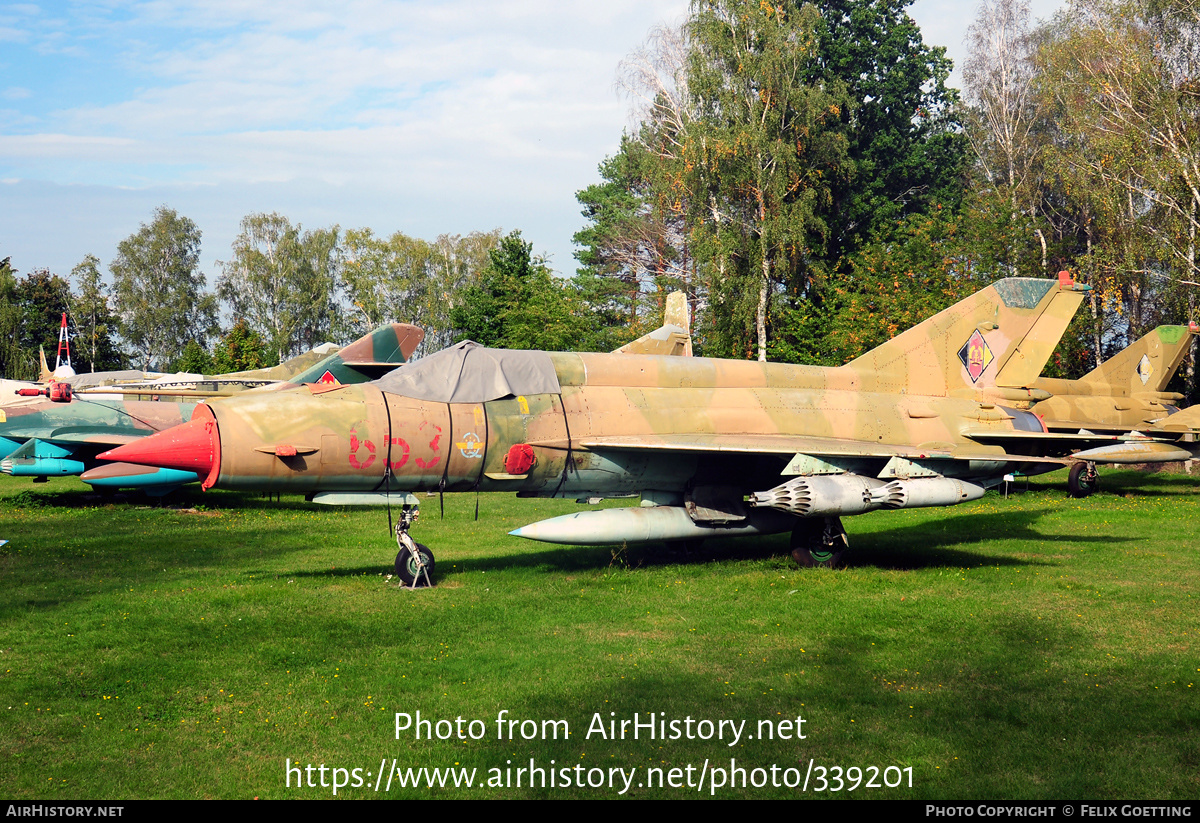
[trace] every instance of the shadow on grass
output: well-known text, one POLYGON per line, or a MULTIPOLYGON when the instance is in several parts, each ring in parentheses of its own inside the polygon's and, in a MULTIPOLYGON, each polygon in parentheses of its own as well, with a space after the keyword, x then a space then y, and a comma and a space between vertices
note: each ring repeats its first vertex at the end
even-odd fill
POLYGON ((136 508, 145 507, 173 510, 197 508, 203 510, 266 508, 289 510, 311 510, 312 506, 296 496, 281 499, 276 495, 228 491, 204 492, 195 484, 176 489, 164 495, 153 495, 131 489, 98 491, 86 486, 43 488, 43 484, 23 483, 18 479, 0 490, 0 502, 16 509, 36 509, 57 508, 73 510, 102 508, 108 506, 136 508))
MULTIPOLYGON (((374 525, 369 533, 369 562, 363 564, 361 556, 343 567, 333 562, 320 568, 305 567, 307 552, 306 540, 322 542, 322 530, 273 520, 269 540, 256 539, 252 528, 229 534, 221 532, 220 517, 197 518, 188 526, 163 523, 164 541, 140 536, 119 548, 59 548, 74 574, 121 580, 130 576, 130 561, 142 567, 137 576, 144 579, 156 569, 229 565, 240 574, 314 578, 340 578, 391 573, 397 548, 386 529, 386 512, 373 508, 374 525), (296 555, 296 567, 289 570, 262 568, 264 559, 296 555), (132 561, 125 551, 136 547, 140 560, 132 561), (248 559, 256 568, 244 568, 248 559)), ((1051 553, 1056 542, 1109 544, 1120 537, 1045 534, 1036 528, 1039 519, 1061 507, 1061 493, 1042 484, 1028 491, 1034 506, 982 512, 882 512, 846 519, 851 548, 844 560, 849 567, 904 571, 943 567, 1030 566, 1053 562, 1014 557, 1010 546, 1003 552, 988 551, 990 540, 1028 542, 1051 553)), ((463 571, 499 571, 510 568, 535 568, 555 572, 596 572, 710 563, 734 564, 775 559, 790 565, 788 535, 741 538, 714 538, 686 548, 684 542, 591 546, 553 546, 504 536, 498 521, 496 533, 485 536, 490 555, 482 557, 461 551, 462 542, 434 532, 418 536, 438 557, 437 578, 446 579, 463 571)), ((165 499, 167 510, 196 510, 201 515, 245 510, 314 514, 314 506, 294 497, 278 501, 263 495, 233 492, 204 493, 189 486, 165 499)), ((42 508, 92 509, 111 497, 98 495, 85 487, 39 492, 23 489, 17 494, 33 511, 42 508)), ((1120 472, 1117 479, 1152 492, 1190 488, 1190 478, 1120 472)), ((456 500, 446 520, 467 518, 474 502, 466 497, 456 500)), ((126 542, 128 531, 110 534, 108 542, 126 542)), ((148 504, 142 495, 130 495, 129 507, 148 504)), ((72 538, 42 534, 44 545, 72 538)), ((82 526, 85 533, 96 529, 94 518, 82 526)), ((354 519, 360 522, 368 513, 361 510, 354 519)))
POLYGON ((1047 534, 1034 528, 1044 514, 1053 513, 1053 508, 1036 511, 1013 511, 989 513, 964 513, 857 536, 849 534, 851 550, 846 556, 849 567, 872 566, 889 570, 910 570, 946 566, 956 567, 1049 565, 1048 561, 1034 561, 986 552, 989 541, 1025 541, 1051 547, 1056 543, 1090 543, 1105 545, 1128 540, 1109 535, 1047 534))
MULTIPOLYGON (((1046 534, 1035 529, 1035 525, 1047 511, 1017 511, 965 514, 907 524, 890 529, 854 535, 854 519, 847 519, 851 549, 846 555, 847 568, 867 567, 903 571, 942 567, 1025 566, 1052 565, 1052 561, 1031 560, 987 552, 985 534, 1006 541, 1024 541, 1050 546, 1058 542, 1108 544, 1126 539, 1108 535, 1046 534)), ((519 538, 511 539, 512 552, 483 558, 440 557, 437 544, 430 545, 440 566, 436 576, 442 578, 465 571, 500 571, 513 568, 535 568, 564 573, 595 572, 709 563, 729 564, 788 557, 789 536, 782 534, 757 537, 715 538, 687 548, 683 543, 610 544, 595 546, 561 546, 523 542, 530 550, 517 549, 519 538)), ((356 576, 380 571, 375 565, 323 571, 295 571, 295 576, 356 576)), ((381 554, 391 549, 385 538, 380 541, 381 554)))
POLYGON ((1200 488, 1200 478, 1165 473, 1125 471, 1114 473, 1101 472, 1099 494, 1112 494, 1122 496, 1130 494, 1140 497, 1169 497, 1195 494, 1200 488))
MULTIPOLYGON (((1100 484, 1097 494, 1101 496, 1108 495, 1124 496, 1128 494, 1153 497, 1165 497, 1195 494, 1200 488, 1200 476, 1191 476, 1164 469, 1147 468, 1143 471, 1131 469, 1115 469, 1099 466, 1100 484)), ((1044 494, 1062 494, 1067 492, 1066 476, 1057 474, 1035 479, 1026 488, 1020 484, 1010 493, 1019 498, 1026 495, 1040 496, 1044 494)))

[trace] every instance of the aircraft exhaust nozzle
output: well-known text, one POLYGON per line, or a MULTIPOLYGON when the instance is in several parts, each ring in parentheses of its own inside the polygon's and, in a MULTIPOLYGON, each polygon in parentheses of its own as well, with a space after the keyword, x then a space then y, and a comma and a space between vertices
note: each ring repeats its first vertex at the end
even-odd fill
POLYGON ((796 477, 767 491, 752 493, 748 499, 752 507, 770 507, 802 517, 821 515, 828 516, 859 514, 880 508, 883 503, 875 499, 875 490, 884 485, 884 481, 853 474, 828 476, 796 477))
POLYGON ((872 497, 884 507, 891 509, 947 506, 981 498, 986 490, 978 485, 950 478, 940 477, 890 481, 876 490, 872 497))

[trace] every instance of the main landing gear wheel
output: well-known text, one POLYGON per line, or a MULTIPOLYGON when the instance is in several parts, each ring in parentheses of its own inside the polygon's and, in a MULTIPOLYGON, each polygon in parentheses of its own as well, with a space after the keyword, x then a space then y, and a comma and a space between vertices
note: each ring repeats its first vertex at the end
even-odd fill
POLYGON ((395 571, 397 575, 406 586, 412 588, 431 585, 430 581, 434 570, 434 556, 427 546, 415 542, 416 556, 408 547, 402 547, 396 556, 395 565, 395 571))
POLYGON ((839 517, 814 517, 802 519, 794 528, 791 535, 791 555, 797 564, 804 567, 840 568, 843 564, 843 557, 848 548, 848 540, 839 517))
POLYGON ((1071 466, 1068 478, 1068 489, 1073 498, 1085 498, 1097 491, 1099 484, 1099 477, 1094 464, 1080 462, 1071 466))

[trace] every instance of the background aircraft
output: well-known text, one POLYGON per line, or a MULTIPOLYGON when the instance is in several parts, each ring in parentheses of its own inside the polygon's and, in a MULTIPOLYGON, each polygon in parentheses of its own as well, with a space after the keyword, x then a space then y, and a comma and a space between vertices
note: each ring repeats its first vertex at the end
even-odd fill
MULTIPOLYGON (((85 481, 99 488, 139 487, 160 495, 196 478, 194 473, 106 463, 99 464, 94 455, 108 448, 130 442, 190 420, 197 405, 193 402, 99 398, 87 393, 75 393, 59 400, 38 396, 13 398, 12 385, 27 385, 5 380, 0 391, 7 402, 0 410, 0 471, 17 476, 32 476, 35 480, 82 473, 85 481)), ((315 359, 308 354, 288 362, 293 366, 285 371, 265 370, 235 374, 234 381, 251 374, 256 382, 264 375, 275 375, 270 383, 258 382, 253 392, 272 392, 306 383, 334 386, 371 380, 403 363, 424 337, 421 329, 407 324, 391 324, 380 328, 338 351, 315 359)), ((166 390, 156 385, 153 389, 127 389, 146 396, 181 394, 194 396, 198 392, 178 386, 166 390)))
POLYGON ((1095 462, 1130 463, 1157 462, 1188 459, 1193 455, 1180 441, 1179 432, 1197 427, 1187 422, 1196 413, 1172 418, 1179 410, 1174 404, 1183 399, 1183 395, 1165 390, 1200 331, 1194 320, 1189 325, 1159 326, 1078 380, 1040 378, 1032 384, 1034 390, 1053 395, 1033 404, 1031 410, 1042 418, 1050 432, 1100 432, 1133 433, 1118 444, 1087 448, 1076 453, 1077 462, 1071 466, 1068 485, 1073 496, 1086 497, 1098 487, 1095 462))
MULTIPOLYGON (((506 490, 522 495, 589 498, 642 496, 642 507, 581 512, 519 528, 515 535, 562 544, 682 539, 792 531, 793 556, 801 563, 836 563, 846 543, 839 516, 880 509, 946 505, 977 498, 1013 470, 1036 473, 1065 465, 1044 453, 1063 450, 1034 414, 1000 405, 999 399, 1034 381, 1087 289, 1069 282, 1014 278, 995 283, 850 363, 837 368, 679 357, 493 350, 465 342, 406 366, 371 384, 328 388, 314 385, 270 395, 247 393, 201 406, 189 423, 101 455, 110 459, 198 473, 206 487, 303 492, 324 503, 381 502, 392 492, 506 490), (990 432, 1018 433, 1021 450, 982 442, 990 432)), ((427 549, 411 542, 402 518, 397 572, 409 584, 428 573, 434 560, 427 549)))
MULTIPOLYGON (((50 370, 43 350, 39 351, 40 371, 38 384, 57 382, 70 385, 73 393, 85 391, 96 395, 102 386, 116 396, 131 389, 146 390, 138 393, 163 393, 173 389, 196 389, 195 395, 222 396, 255 387, 275 383, 299 374, 340 349, 332 343, 326 343, 275 366, 260 369, 208 375, 183 372, 170 373, 127 370, 76 373, 71 366, 69 344, 66 340, 66 316, 64 313, 55 370, 50 370)), ((10 393, 5 391, 0 398, 7 398, 10 393)), ((4 381, 15 384, 23 381, 4 381)))
POLYGON ((1183 399, 1183 394, 1164 391, 1200 331, 1200 327, 1194 321, 1190 325, 1159 326, 1078 380, 1040 378, 1032 384, 1034 389, 1047 392, 1052 396, 1036 403, 1031 409, 1042 416, 1051 430, 1088 429, 1122 431, 1147 428, 1179 410, 1174 404, 1183 399))

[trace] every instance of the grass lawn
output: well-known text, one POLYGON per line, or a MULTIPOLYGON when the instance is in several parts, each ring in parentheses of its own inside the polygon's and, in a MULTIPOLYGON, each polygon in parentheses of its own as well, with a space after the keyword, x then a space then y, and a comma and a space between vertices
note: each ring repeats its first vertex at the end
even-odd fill
POLYGON ((579 509, 575 503, 485 496, 456 495, 426 501, 413 534, 437 554, 436 588, 408 592, 389 576, 396 549, 383 510, 344 510, 228 493, 185 492, 158 509, 135 498, 107 504, 74 478, 37 485, 17 478, 0 480, 0 627, 0 795, 11 799, 314 798, 339 797, 707 797, 856 797, 944 799, 1193 799, 1200 795, 1200 479, 1107 471, 1101 492, 1083 502, 1069 499, 1057 474, 1006 500, 995 494, 956 508, 874 513, 844 520, 854 548, 846 571, 797 569, 786 554, 787 537, 710 541, 689 556, 661 545, 561 549, 506 536, 515 526, 579 509))

